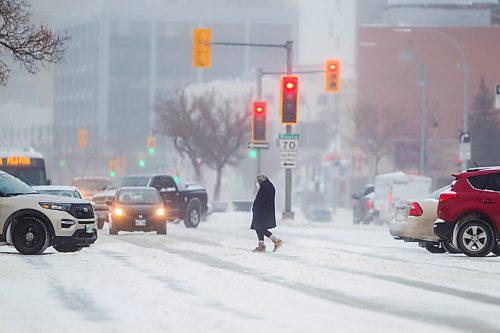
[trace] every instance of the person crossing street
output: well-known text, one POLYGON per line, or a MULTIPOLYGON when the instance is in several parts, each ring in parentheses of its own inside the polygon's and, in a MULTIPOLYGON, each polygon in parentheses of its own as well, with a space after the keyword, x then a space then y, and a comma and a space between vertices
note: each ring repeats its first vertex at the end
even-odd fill
POLYGON ((256 197, 253 203, 252 210, 253 215, 251 229, 256 231, 258 238, 258 246, 252 251, 257 252, 266 252, 266 247, 264 243, 264 236, 268 237, 274 244, 273 253, 284 243, 275 235, 268 230, 276 227, 275 208, 275 188, 266 175, 259 175, 257 178, 257 183, 259 187, 256 197))

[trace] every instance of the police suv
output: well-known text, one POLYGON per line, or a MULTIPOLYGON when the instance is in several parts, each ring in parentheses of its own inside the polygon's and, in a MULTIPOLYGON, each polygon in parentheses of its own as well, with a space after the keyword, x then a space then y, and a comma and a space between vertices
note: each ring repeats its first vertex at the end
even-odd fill
POLYGON ((84 247, 88 247, 97 240, 97 231, 94 213, 92 206, 89 202, 81 199, 40 194, 27 184, 5 172, 0 171, 0 245, 12 245, 22 254, 41 254, 47 247, 52 246, 59 252, 75 252, 80 250, 84 247))

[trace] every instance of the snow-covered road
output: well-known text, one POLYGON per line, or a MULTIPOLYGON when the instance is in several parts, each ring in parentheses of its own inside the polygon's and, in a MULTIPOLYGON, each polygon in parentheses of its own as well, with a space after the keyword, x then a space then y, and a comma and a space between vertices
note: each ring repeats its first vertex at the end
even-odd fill
POLYGON ((197 229, 187 229, 182 225, 169 225, 167 237, 151 233, 121 233, 117 236, 110 236, 103 229, 95 246, 74 254, 59 254, 51 248, 42 256, 21 256, 9 247, 0 247, 0 332, 239 332, 406 332, 500 332, 500 290, 497 286, 500 278, 500 257, 471 258, 458 254, 431 254, 411 243, 407 244, 391 239, 386 227, 351 225, 348 212, 337 215, 335 222, 281 225, 275 230, 286 243, 277 253, 251 253, 256 244, 255 235, 248 227, 251 216, 246 213, 222 213, 213 215, 197 229))

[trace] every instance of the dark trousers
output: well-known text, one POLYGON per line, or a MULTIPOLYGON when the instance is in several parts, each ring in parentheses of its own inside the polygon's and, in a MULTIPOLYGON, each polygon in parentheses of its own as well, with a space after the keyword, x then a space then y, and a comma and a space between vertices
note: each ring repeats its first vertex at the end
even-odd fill
POLYGON ((271 237, 272 233, 266 229, 262 229, 264 230, 256 230, 256 231, 259 241, 263 241, 265 236, 269 238, 271 237))

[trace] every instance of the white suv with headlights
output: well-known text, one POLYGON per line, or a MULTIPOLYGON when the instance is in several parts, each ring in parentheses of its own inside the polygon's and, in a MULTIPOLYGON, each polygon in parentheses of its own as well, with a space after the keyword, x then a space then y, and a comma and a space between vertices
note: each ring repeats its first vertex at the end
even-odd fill
POLYGON ((94 212, 91 204, 87 201, 81 199, 38 194, 34 189, 20 180, 0 170, 0 242, 4 245, 12 245, 22 254, 41 254, 47 247, 52 246, 59 252, 75 252, 80 250, 84 247, 88 247, 97 240, 97 230, 94 212))

